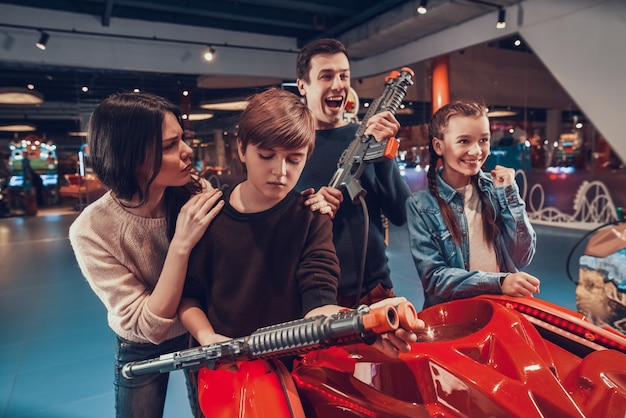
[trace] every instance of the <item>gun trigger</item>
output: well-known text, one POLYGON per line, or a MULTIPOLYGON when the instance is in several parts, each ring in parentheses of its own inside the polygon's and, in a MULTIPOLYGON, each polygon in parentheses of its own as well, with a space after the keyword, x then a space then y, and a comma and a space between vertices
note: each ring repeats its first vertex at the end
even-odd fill
POLYGON ((396 137, 391 137, 387 142, 383 155, 387 158, 392 159, 395 157, 399 146, 399 142, 396 137))

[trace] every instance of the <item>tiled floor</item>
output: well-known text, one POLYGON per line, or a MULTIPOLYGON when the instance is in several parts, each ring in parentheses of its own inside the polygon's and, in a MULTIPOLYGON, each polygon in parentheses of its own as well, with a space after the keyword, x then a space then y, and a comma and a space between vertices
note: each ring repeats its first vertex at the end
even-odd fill
MULTIPOLYGON (((78 213, 65 210, 43 212, 37 217, 0 219, 0 336, 0 416, 5 417, 71 418, 114 417, 113 402, 112 366, 114 343, 113 333, 107 328, 104 308, 91 291, 75 263, 67 237, 68 227, 78 213)), ((536 226, 539 239, 537 255, 527 271, 542 279, 541 298, 575 310, 574 286, 566 277, 565 262, 568 252, 585 231, 536 226)), ((391 226, 389 254, 397 294, 405 296, 419 308, 422 304, 421 288, 408 250, 406 229, 391 226)), ((178 418, 190 415, 182 373, 174 372, 171 376, 165 416, 178 418)))

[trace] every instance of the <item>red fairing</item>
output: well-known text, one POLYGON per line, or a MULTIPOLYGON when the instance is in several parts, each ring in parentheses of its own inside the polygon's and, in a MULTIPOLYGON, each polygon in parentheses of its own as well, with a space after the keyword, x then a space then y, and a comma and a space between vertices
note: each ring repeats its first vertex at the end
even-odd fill
MULTIPOLYGON (((398 417, 613 417, 625 418, 626 414, 626 337, 591 324, 579 314, 535 298, 511 298, 504 296, 484 296, 436 305, 421 312, 419 316, 428 325, 410 351, 394 361, 364 343, 309 352, 298 361, 289 375, 267 369, 252 380, 238 382, 247 388, 263 386, 265 395, 252 397, 254 402, 246 401, 247 392, 222 383, 221 394, 244 394, 231 401, 228 415, 205 410, 208 400, 201 398, 203 410, 207 416, 250 417, 300 417, 300 410, 307 418, 398 417), (298 396, 292 396, 283 388, 295 386, 298 396), (259 415, 258 408, 265 408, 271 415, 259 415), (233 404, 240 406, 236 413, 233 404), (290 408, 278 407, 282 403, 290 408)), ((201 384, 208 375, 200 375, 201 384)))
POLYGON ((225 364, 214 370, 204 368, 199 371, 198 379, 199 383, 198 392, 199 401, 204 415, 211 418, 277 418, 286 417, 305 418, 296 389, 284 365, 278 361, 253 360, 225 364))

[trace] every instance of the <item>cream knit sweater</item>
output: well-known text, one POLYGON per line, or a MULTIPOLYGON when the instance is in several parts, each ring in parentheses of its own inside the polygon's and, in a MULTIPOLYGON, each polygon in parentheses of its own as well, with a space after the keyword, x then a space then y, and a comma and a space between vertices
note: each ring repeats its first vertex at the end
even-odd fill
POLYGON ((143 218, 132 214, 123 209, 108 193, 85 208, 70 227, 69 236, 79 267, 93 290, 106 307, 109 327, 122 338, 136 342, 158 344, 187 332, 177 317, 171 318, 158 317, 148 309, 147 301, 160 275, 169 246, 166 231, 166 218, 143 218))

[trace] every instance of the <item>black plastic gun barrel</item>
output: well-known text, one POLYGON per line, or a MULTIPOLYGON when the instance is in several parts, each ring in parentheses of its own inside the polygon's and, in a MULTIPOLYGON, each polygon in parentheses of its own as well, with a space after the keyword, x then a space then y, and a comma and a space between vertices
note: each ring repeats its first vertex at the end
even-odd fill
POLYGON ((124 364, 121 374, 128 379, 151 373, 163 373, 183 369, 198 369, 202 367, 215 368, 216 363, 250 359, 266 359, 301 354, 318 349, 364 342, 372 344, 377 335, 397 329, 401 324, 414 323, 417 315, 412 305, 406 301, 396 307, 390 305, 373 308, 362 306, 357 310, 347 310, 331 316, 319 316, 296 320, 261 328, 248 336, 162 355, 157 358, 124 364))
POLYGON ((373 135, 365 135, 367 121, 374 115, 388 110, 395 115, 405 96, 409 86, 413 84, 413 72, 410 68, 404 67, 399 71, 392 71, 386 78, 385 87, 382 95, 375 99, 369 107, 356 133, 355 138, 342 154, 338 163, 338 167, 329 184, 333 188, 345 188, 348 192, 350 198, 355 204, 359 204, 359 196, 364 196, 366 192, 361 186, 359 180, 367 162, 374 162, 382 158, 394 158, 399 144, 397 138, 391 138, 386 141, 377 142, 373 135))

